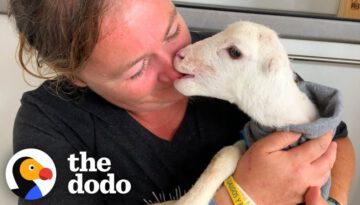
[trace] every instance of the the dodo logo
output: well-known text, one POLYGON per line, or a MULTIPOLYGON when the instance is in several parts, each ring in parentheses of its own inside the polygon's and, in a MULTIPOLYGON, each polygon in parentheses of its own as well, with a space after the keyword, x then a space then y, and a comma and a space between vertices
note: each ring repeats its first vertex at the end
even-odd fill
POLYGON ((56 170, 55 165, 51 158, 44 152, 37 149, 25 149, 16 153, 9 161, 6 168, 6 177, 7 183, 10 189, 17 195, 22 198, 26 200, 34 200, 39 199, 43 197, 50 192, 53 187, 55 183, 56 177, 56 170))

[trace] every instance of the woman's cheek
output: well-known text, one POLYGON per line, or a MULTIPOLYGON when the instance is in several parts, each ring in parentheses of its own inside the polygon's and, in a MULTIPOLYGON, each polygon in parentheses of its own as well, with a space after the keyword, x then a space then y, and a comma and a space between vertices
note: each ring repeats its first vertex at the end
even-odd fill
POLYGON ((151 93, 154 89, 156 85, 157 79, 156 71, 150 67, 149 67, 145 69, 143 75, 136 79, 132 80, 129 83, 127 88, 124 88, 128 90, 129 90, 131 95, 144 96, 150 95, 151 93))

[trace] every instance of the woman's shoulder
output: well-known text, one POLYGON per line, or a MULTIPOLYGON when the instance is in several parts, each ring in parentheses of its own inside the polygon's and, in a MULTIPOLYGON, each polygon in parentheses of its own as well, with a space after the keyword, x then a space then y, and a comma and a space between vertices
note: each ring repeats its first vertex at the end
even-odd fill
POLYGON ((53 105, 62 104, 67 104, 73 102, 75 102, 80 99, 82 91, 81 90, 76 88, 70 84, 66 82, 59 82, 55 80, 45 80, 40 86, 33 90, 25 92, 22 97, 21 100, 22 103, 26 103, 47 104, 55 104, 53 105))
POLYGON ((34 90, 24 93, 21 100, 21 105, 17 113, 14 125, 14 144, 20 144, 17 142, 23 142, 32 143, 33 139, 38 138, 55 140, 60 141, 74 141, 78 138, 78 142, 83 141, 79 138, 85 137, 87 141, 91 141, 90 139, 93 135, 91 127, 93 126, 93 121, 88 112, 77 105, 78 101, 69 98, 67 99, 50 89, 52 85, 52 81, 46 81, 40 86, 34 90))
POLYGON ((31 110, 33 116, 42 116, 50 119, 55 122, 55 121, 60 120, 71 121, 75 118, 80 117, 84 118, 88 115, 86 111, 81 108, 81 101, 82 95, 80 91, 75 91, 65 90, 64 87, 60 88, 55 88, 56 85, 54 81, 46 81, 34 90, 30 91, 24 93, 21 99, 21 106, 19 112, 26 112, 31 110))

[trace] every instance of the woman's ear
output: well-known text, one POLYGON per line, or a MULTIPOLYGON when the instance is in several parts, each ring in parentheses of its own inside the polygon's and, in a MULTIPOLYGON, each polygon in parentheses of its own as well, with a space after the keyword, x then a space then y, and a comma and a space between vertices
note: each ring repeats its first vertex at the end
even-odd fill
POLYGON ((87 84, 77 76, 75 76, 71 74, 65 74, 65 77, 75 85, 78 87, 83 88, 87 86, 87 84))
POLYGON ((83 88, 87 86, 87 84, 81 80, 79 79, 74 79, 70 81, 72 82, 72 83, 79 87, 83 88))

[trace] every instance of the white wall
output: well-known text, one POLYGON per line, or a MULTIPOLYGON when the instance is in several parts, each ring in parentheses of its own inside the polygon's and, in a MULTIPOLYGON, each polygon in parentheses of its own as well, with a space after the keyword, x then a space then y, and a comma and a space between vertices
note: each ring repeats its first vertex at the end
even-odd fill
MULTIPOLYGON (((15 60, 15 54, 17 46, 17 37, 15 32, 10 25, 6 15, 0 15, 0 92, 0 194, 1 204, 6 204, 8 205, 17 204, 17 198, 7 187, 5 179, 5 170, 6 164, 12 155, 12 132, 14 119, 17 111, 20 105, 20 99, 24 91, 29 90, 34 88, 26 84, 23 79, 21 71, 15 60)), ((33 80, 28 77, 31 82, 37 85, 36 80, 33 80)))

